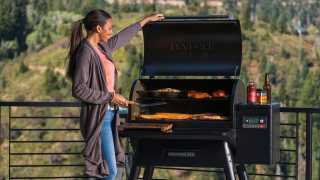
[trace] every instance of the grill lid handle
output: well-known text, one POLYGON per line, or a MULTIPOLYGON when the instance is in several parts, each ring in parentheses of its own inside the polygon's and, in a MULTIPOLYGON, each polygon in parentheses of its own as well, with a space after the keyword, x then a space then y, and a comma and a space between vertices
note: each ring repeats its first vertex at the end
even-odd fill
POLYGON ((212 15, 210 16, 170 16, 164 17, 166 18, 161 21, 190 21, 195 20, 193 21, 205 20, 209 20, 226 19, 233 19, 227 15, 212 15))

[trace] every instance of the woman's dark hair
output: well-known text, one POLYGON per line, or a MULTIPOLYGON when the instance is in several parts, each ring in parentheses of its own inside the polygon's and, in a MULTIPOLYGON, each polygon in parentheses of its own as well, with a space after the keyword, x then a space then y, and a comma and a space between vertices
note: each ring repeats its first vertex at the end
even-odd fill
POLYGON ((84 38, 83 33, 82 25, 84 25, 86 32, 88 32, 95 29, 97 25, 103 26, 105 23, 107 19, 111 18, 110 14, 103 10, 97 9, 98 10, 93 10, 87 13, 87 14, 84 18, 73 23, 71 31, 71 35, 69 44, 69 48, 68 59, 69 61, 66 74, 68 78, 73 79, 74 70, 76 62, 75 55, 77 49, 83 39, 84 38))

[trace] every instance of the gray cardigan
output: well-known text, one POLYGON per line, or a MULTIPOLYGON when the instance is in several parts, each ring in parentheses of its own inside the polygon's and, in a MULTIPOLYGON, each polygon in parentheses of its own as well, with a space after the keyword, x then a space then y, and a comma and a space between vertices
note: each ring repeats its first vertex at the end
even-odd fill
MULTIPOLYGON (((85 142, 84 148, 82 152, 85 162, 85 174, 89 176, 97 177, 101 178, 108 175, 109 173, 107 162, 102 157, 100 133, 103 118, 106 112, 107 105, 111 100, 111 93, 108 92, 106 86, 106 80, 104 70, 98 55, 95 52, 92 46, 85 40, 83 40, 77 49, 75 57, 76 61, 75 69, 72 82, 72 95, 76 98, 81 101, 80 124, 80 130, 85 142)), ((98 44, 112 62, 112 52, 117 49, 125 45, 141 28, 140 23, 136 23, 129 26, 110 38, 107 42, 98 44)), ((117 128, 120 123, 118 113, 115 113, 115 120, 112 126, 117 163, 124 164, 124 153, 120 145, 117 128)), ((117 90, 117 71, 115 71, 115 87, 117 90)))

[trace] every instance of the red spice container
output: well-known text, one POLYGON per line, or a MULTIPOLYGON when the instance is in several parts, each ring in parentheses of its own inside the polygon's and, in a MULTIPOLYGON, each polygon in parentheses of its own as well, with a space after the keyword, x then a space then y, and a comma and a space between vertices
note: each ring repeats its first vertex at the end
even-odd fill
POLYGON ((248 83, 247 88, 247 103, 250 104, 255 104, 257 100, 256 91, 256 83, 252 80, 251 79, 248 83))

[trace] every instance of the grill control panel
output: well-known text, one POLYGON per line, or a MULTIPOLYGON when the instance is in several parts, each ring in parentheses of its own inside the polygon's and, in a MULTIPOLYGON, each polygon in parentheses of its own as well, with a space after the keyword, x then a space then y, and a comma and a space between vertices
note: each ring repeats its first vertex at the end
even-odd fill
POLYGON ((259 115, 255 116, 250 116, 246 115, 242 117, 242 128, 247 128, 262 129, 266 129, 267 127, 267 123, 268 117, 266 116, 260 116, 262 115, 258 116, 259 115))
POLYGON ((236 113, 237 115, 237 127, 236 150, 235 160, 237 163, 254 164, 274 164, 279 161, 280 157, 280 104, 275 103, 273 104, 260 105, 252 104, 238 104, 236 113))

